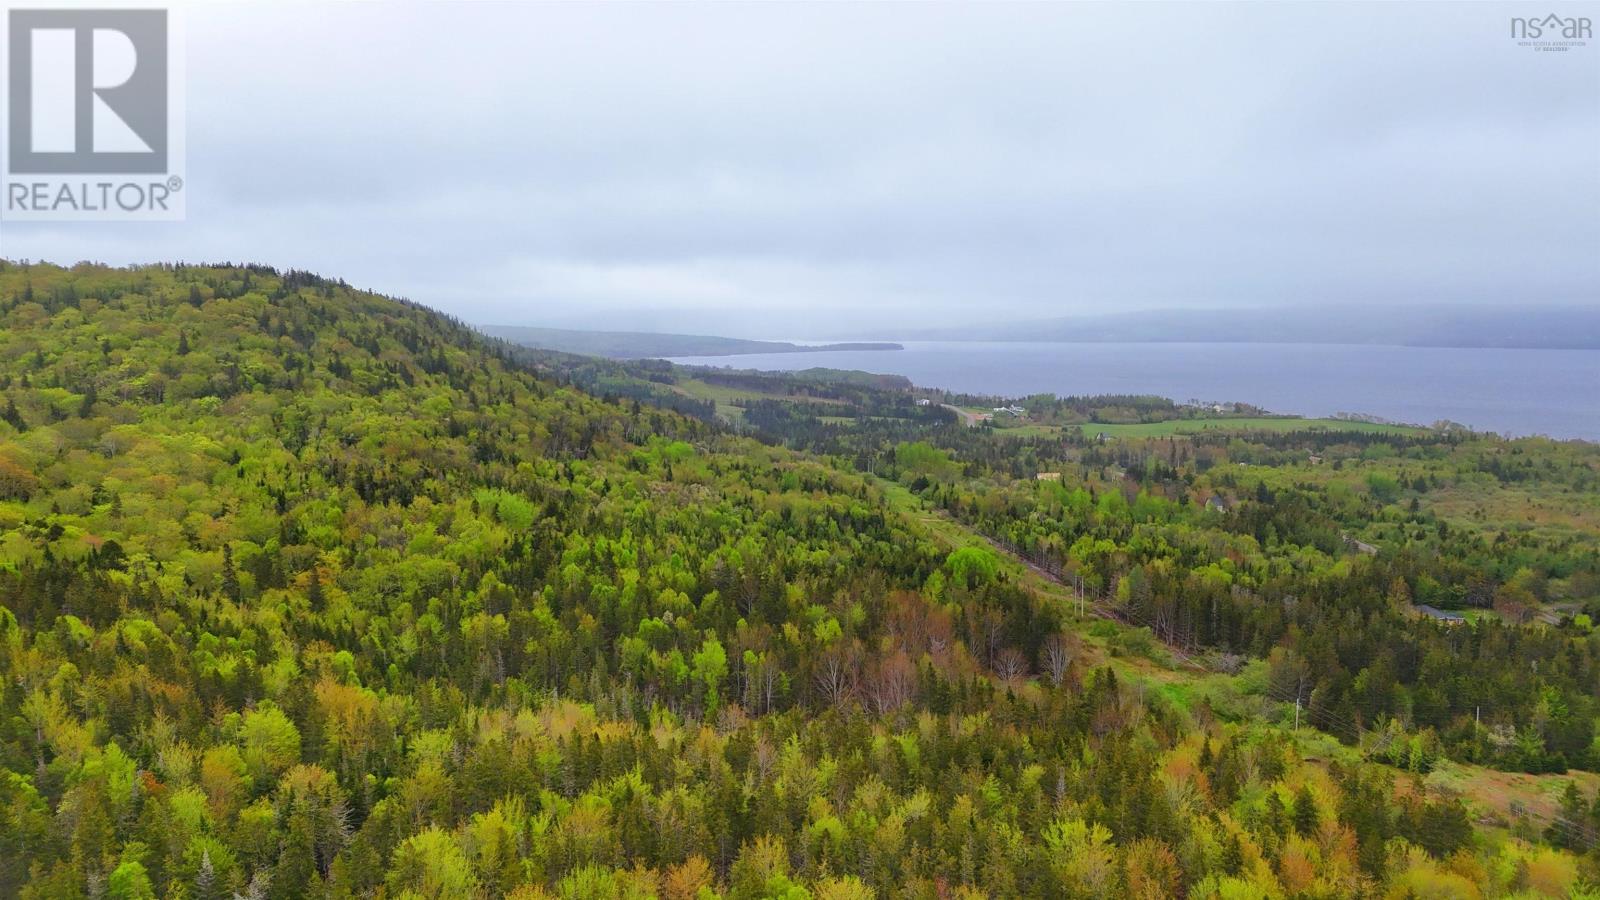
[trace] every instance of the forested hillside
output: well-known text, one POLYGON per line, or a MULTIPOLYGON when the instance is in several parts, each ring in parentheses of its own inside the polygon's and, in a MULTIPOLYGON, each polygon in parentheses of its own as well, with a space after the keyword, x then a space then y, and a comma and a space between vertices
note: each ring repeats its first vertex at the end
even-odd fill
MULTIPOLYGON (((1575 619, 1543 631, 1433 625, 1404 614, 1417 585, 1441 591, 1511 553, 1404 506, 1410 480, 1375 511, 1306 477, 1291 485, 1244 469, 1257 444, 1229 443, 1199 472, 1174 449, 1005 442, 936 418, 945 447, 849 435, 832 457, 774 446, 668 409, 563 388, 514 351, 428 310, 305 274, 244 266, 61 267, 1 263, 0 300, 0 896, 43 897, 1264 897, 1581 895, 1595 875, 1596 806, 1576 787, 1553 826, 1484 822, 1466 801, 1427 789, 1421 778, 1439 755, 1544 771, 1594 763, 1595 637, 1575 619), (1314 725, 1392 726, 1409 755, 1355 752, 1282 723, 1290 683, 1314 725), (1106 623, 975 536, 1004 537, 1154 632, 1106 623), (1237 654, 1243 673, 1183 683, 1150 634, 1180 649, 1237 654), (1513 749, 1464 728, 1462 703, 1497 691, 1513 749), (1415 555, 1350 553, 1344 542, 1389 527, 1415 536, 1415 555), (1253 500, 1212 513, 1201 493, 1253 500), (1045 463, 1058 481, 1008 472, 1045 463)), ((1550 594, 1585 590, 1594 545, 1531 537, 1503 583, 1550 594)), ((1592 491, 1587 456, 1563 469, 1571 491, 1592 491)))
MULTIPOLYGON (((924 493, 952 514, 1063 574, 1092 596, 1103 596, 1175 648, 1269 659, 1272 684, 1301 703, 1311 723, 1353 742, 1367 731, 1388 732, 1385 739, 1430 759, 1441 756, 1534 773, 1600 768, 1595 726, 1600 710, 1600 645, 1590 623, 1600 596, 1600 557, 1593 531, 1474 533, 1422 508, 1432 470, 1459 477, 1474 448, 1459 447, 1447 468, 1431 440, 1396 454, 1390 444, 1349 476, 1329 469, 1316 484, 1311 477, 1233 463, 1212 467, 1198 480, 1168 440, 1089 453, 1062 480, 956 484, 923 478, 924 493), (1461 628, 1462 613, 1478 617, 1474 627, 1461 628), (1198 497, 1216 497, 1219 505, 1201 506, 1198 497)), ((1558 467, 1559 451, 1546 447, 1540 478, 1546 490, 1593 491, 1596 454, 1585 451, 1558 467)), ((1360 461, 1359 440, 1345 435, 1340 452, 1360 461)), ((1236 437, 1234 458, 1250 458, 1236 437)))

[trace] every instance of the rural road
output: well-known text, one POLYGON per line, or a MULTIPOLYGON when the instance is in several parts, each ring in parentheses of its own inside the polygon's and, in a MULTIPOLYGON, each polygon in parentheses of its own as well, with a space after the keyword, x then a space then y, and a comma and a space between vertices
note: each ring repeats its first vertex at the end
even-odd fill
POLYGON ((959 415, 968 427, 976 427, 980 421, 978 415, 950 404, 940 404, 944 408, 954 412, 959 415))

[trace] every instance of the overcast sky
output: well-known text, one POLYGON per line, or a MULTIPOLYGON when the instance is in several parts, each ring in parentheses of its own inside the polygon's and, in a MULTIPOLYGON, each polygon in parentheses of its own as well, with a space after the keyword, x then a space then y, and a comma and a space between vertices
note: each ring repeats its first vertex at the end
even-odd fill
MULTIPOLYGON (((213 5, 188 8, 188 221, 178 224, 0 225, 0 254, 55 261, 248 260, 321 272, 483 322, 691 331, 774 337, 893 336, 895 328, 1139 309, 1352 303, 1600 304, 1600 40, 1566 53, 1537 53, 1511 40, 1508 19, 1531 5, 1350 3, 1307 4, 665 5, 213 5)), ((1600 21, 1600 3, 1538 6, 1600 21)))

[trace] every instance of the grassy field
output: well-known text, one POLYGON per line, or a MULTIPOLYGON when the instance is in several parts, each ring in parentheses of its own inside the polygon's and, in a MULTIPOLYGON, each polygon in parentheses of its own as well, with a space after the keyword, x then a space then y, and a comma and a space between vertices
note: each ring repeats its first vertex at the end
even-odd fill
POLYGON ((1002 436, 1022 438, 1045 437, 1054 437, 1062 434, 1063 428, 1059 426, 1036 424, 1020 424, 1003 427, 996 427, 995 433, 1002 436))
POLYGON ((1450 521, 1452 525, 1472 529, 1492 538, 1502 531, 1524 531, 1555 536, 1582 536, 1600 530, 1600 505, 1583 502, 1560 485, 1542 485, 1536 482, 1503 484, 1480 480, 1458 479, 1456 483, 1437 491, 1430 492, 1424 501, 1427 508, 1450 521))
POLYGON ((1539 819, 1547 820, 1558 814, 1561 795, 1569 781, 1576 781, 1586 794, 1592 794, 1600 781, 1600 775, 1576 770, 1560 775, 1536 775, 1500 771, 1443 760, 1425 779, 1427 786, 1436 790, 1458 794, 1477 807, 1477 811, 1510 820, 1516 818, 1514 804, 1539 819))
POLYGON ((1407 434, 1420 433, 1426 430, 1409 426, 1381 424, 1335 419, 1323 419, 1292 417, 1237 417, 1233 418, 1179 419, 1150 423, 1116 424, 1087 423, 1079 426, 1086 435, 1105 434, 1109 437, 1155 437, 1216 431, 1268 431, 1281 432, 1305 430, 1327 430, 1393 434, 1407 434))
POLYGON ((764 392, 713 384, 697 379, 682 379, 674 388, 680 393, 696 399, 713 401, 716 405, 718 415, 728 420, 737 421, 742 419, 743 411, 735 402, 761 399, 794 400, 844 406, 842 402, 828 398, 810 397, 798 397, 781 393, 764 392))

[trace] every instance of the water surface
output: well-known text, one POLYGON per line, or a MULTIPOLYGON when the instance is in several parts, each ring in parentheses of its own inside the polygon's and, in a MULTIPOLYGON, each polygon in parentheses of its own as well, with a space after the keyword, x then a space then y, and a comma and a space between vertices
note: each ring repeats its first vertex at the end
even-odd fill
POLYGON ((1322 417, 1347 411, 1424 425, 1447 419, 1481 430, 1515 435, 1546 434, 1554 437, 1600 440, 1600 350, 1537 350, 1244 343, 1016 343, 904 342, 902 351, 850 351, 677 358, 673 362, 750 369, 783 370, 825 367, 904 375, 920 386, 1015 397, 1033 393, 1078 394, 1156 394, 1177 400, 1242 401, 1283 413, 1322 417))

